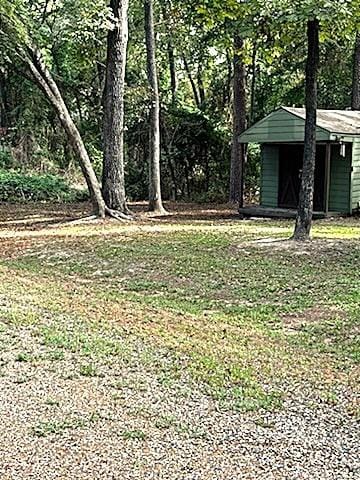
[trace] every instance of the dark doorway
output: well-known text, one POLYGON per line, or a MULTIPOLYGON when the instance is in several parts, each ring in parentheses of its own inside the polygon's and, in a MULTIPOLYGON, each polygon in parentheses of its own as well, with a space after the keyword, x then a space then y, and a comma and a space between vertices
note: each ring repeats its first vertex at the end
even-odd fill
MULTIPOLYGON (((281 145, 279 151, 279 185, 278 206, 281 208, 288 208, 295 209, 298 207, 300 186, 301 186, 301 174, 303 163, 303 153, 304 149, 302 145, 281 145)), ((326 147, 323 145, 317 145, 315 177, 314 200, 314 211, 324 211, 325 205, 324 199, 325 181, 325 163, 326 147)))

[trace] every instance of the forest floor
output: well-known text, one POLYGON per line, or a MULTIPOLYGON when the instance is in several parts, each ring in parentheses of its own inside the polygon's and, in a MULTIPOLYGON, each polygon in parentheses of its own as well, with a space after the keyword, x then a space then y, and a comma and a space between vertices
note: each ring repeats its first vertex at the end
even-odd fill
POLYGON ((360 479, 359 419, 360 219, 326 219, 314 223, 314 241, 300 246, 287 241, 293 229, 291 220, 240 220, 229 207, 169 205, 170 217, 156 218, 140 213, 144 205, 133 206, 139 214, 137 221, 126 224, 112 221, 75 224, 67 221, 87 215, 88 206, 34 205, 0 206, 0 479, 56 479, 271 480, 360 479))

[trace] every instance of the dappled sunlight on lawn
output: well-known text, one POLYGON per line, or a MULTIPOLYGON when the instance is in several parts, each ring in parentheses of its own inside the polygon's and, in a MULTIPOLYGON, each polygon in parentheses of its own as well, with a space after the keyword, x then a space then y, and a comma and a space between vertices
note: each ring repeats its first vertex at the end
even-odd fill
MULTIPOLYGON (((6 303, 0 308, 7 321, 23 324, 48 325, 69 332, 69 342, 73 346, 71 325, 78 323, 91 335, 98 335, 99 330, 140 339, 160 348, 166 348, 183 358, 183 368, 217 397, 235 401, 239 385, 260 403, 277 402, 278 395, 267 397, 263 388, 281 392, 281 385, 289 380, 313 382, 320 387, 345 381, 343 370, 352 371, 354 359, 358 356, 355 337, 348 332, 354 331, 360 305, 358 269, 353 269, 360 256, 359 219, 340 219, 315 222, 314 230, 315 241, 300 246, 288 240, 292 230, 292 222, 284 220, 239 220, 227 206, 216 209, 211 206, 207 219, 206 208, 193 206, 181 211, 177 205, 171 216, 161 219, 138 213, 137 221, 125 223, 112 220, 79 224, 69 223, 69 212, 53 207, 42 216, 38 205, 31 214, 23 205, 17 227, 3 213, 0 228, 1 258, 0 274, 1 280, 0 295, 11 303, 11 310, 6 303), (45 225, 55 218, 64 220, 54 225, 45 225)), ((76 214, 84 213, 79 206, 76 214)))

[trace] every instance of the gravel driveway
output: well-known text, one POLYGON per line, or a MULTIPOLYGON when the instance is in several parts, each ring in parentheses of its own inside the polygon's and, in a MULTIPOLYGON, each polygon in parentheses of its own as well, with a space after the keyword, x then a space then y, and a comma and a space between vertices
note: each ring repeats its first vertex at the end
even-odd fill
POLYGON ((303 388, 294 388, 282 410, 270 413, 262 412, 247 414, 221 410, 218 404, 182 379, 168 385, 149 368, 145 369, 135 356, 131 362, 120 361, 97 363, 96 372, 84 366, 84 359, 74 354, 54 351, 43 345, 31 328, 10 328, 4 323, 1 328, 0 427, 0 480, 41 479, 98 479, 231 480, 246 479, 322 480, 360 479, 360 467, 359 430, 355 420, 347 415, 344 406, 348 400, 346 390, 338 392, 339 401, 335 405, 315 399, 303 388))

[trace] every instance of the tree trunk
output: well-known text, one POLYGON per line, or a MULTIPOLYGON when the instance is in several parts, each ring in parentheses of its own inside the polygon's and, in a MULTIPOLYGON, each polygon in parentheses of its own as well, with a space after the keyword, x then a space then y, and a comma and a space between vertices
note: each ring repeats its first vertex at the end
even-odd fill
POLYGON ((198 109, 199 107, 200 109, 201 103, 198 91, 194 80, 188 63, 186 59, 185 55, 183 55, 183 61, 186 73, 187 73, 192 89, 195 102, 195 103, 198 109))
POLYGON ((309 239, 312 224, 313 212, 314 185, 316 154, 316 130, 317 108, 317 79, 319 60, 319 23, 318 19, 308 20, 308 49, 306 73, 306 113, 305 136, 304 156, 301 187, 300 190, 298 211, 293 239, 300 241, 305 241, 309 239))
POLYGON ((249 114, 250 120, 250 124, 253 125, 255 120, 255 114, 256 94, 257 72, 257 44, 258 43, 254 42, 252 57, 252 76, 251 87, 250 116, 249 114))
POLYGON ((175 62, 174 47, 171 39, 169 39, 168 44, 168 48, 167 46, 168 52, 169 67, 170 73, 171 89, 172 97, 172 104, 176 103, 177 82, 176 73, 175 62))
POLYGON ((233 137, 231 163, 230 190, 229 202, 238 203, 241 208, 243 204, 243 198, 244 168, 246 153, 246 146, 239 143, 239 136, 246 128, 246 68, 243 59, 243 51, 244 42, 241 37, 236 36, 234 40, 234 83, 233 116, 233 137))
POLYGON ((60 121, 67 134, 70 143, 79 161, 81 169, 87 184, 96 215, 101 218, 104 218, 107 210, 101 191, 99 183, 97 179, 86 149, 79 132, 70 114, 57 85, 48 69, 43 61, 40 53, 35 49, 29 49, 29 55, 26 55, 24 59, 27 64, 33 79, 43 92, 57 113, 60 121))
POLYGON ((104 99, 104 149, 102 183, 102 189, 104 200, 108 206, 121 212, 127 212, 125 189, 124 170, 124 102, 125 80, 128 34, 128 0, 111 0, 110 4, 116 23, 116 27, 108 32, 107 48, 106 81, 104 99))
POLYGON ((200 103, 200 107, 203 107, 205 103, 205 99, 206 97, 205 93, 205 89, 203 81, 203 74, 201 66, 198 67, 197 79, 199 95, 200 103))
POLYGON ((163 120, 161 126, 163 132, 164 138, 164 149, 166 154, 167 162, 170 174, 172 184, 171 191, 171 200, 176 201, 177 199, 177 194, 178 190, 175 169, 175 165, 173 164, 172 153, 172 142, 169 138, 169 134, 166 125, 166 120, 163 120))
POLYGON ((0 72, 0 127, 3 128, 8 127, 8 115, 7 94, 6 89, 7 77, 5 69, 4 71, 0 72))
POLYGON ((225 85, 224 89, 223 106, 223 110, 227 109, 231 102, 231 89, 233 77, 233 59, 231 54, 228 50, 226 53, 227 69, 227 76, 225 85))
POLYGON ((149 171, 149 210, 159 214, 165 214, 166 212, 162 204, 161 185, 160 156, 160 101, 156 62, 156 53, 154 25, 153 0, 144 0, 145 24, 147 59, 147 71, 151 97, 150 126, 150 148, 149 171))
POLYGON ((169 68, 170 78, 171 96, 173 106, 176 102, 177 84, 176 68, 175 59, 175 52, 173 39, 172 22, 171 16, 172 8, 171 0, 168 2, 162 2, 162 21, 168 26, 167 41, 167 52, 169 68))
POLYGON ((353 78, 352 91, 352 110, 360 110, 360 32, 358 32, 356 36, 354 56, 353 78))

